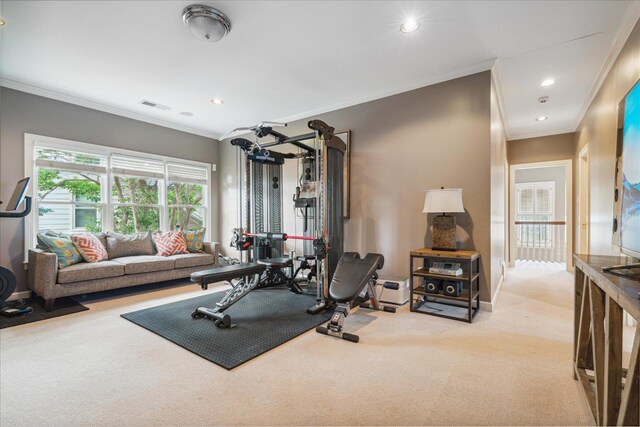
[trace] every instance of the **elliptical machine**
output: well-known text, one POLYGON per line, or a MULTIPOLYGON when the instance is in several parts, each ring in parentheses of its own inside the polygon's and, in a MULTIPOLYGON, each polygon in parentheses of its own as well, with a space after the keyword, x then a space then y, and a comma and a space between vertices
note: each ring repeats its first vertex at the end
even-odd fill
MULTIPOLYGON (((30 307, 14 308, 7 304, 6 300, 10 297, 15 290, 16 286, 16 276, 8 269, 0 266, 0 314, 7 317, 22 316, 29 314, 34 310, 30 307)), ((31 211, 31 197, 26 197, 26 193, 30 178, 28 177, 18 181, 18 182, 5 212, 0 212, 0 218, 25 218, 31 211), (25 209, 21 212, 15 212, 24 200, 25 204, 25 209)))

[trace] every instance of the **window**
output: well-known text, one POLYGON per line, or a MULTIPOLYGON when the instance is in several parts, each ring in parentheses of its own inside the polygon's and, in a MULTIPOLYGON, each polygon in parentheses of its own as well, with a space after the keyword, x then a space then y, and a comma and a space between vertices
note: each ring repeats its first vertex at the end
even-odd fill
POLYGON ((44 147, 36 146, 33 153, 35 159, 34 176, 35 186, 37 190, 35 198, 36 208, 38 215, 38 230, 48 229, 58 232, 95 231, 101 229, 102 208, 102 191, 107 171, 107 157, 68 150, 61 150, 44 147))
MULTIPOLYGON (((555 182, 536 182, 532 183, 516 183, 516 221, 539 222, 545 222, 552 221, 554 217, 555 182)), ((552 235, 550 226, 536 224, 523 224, 519 228, 516 238, 519 246, 533 245, 534 243, 543 245, 550 246, 552 242, 552 235)))
POLYGON ((204 163, 188 161, 32 135, 25 135, 26 168, 33 176, 33 190, 36 215, 32 215, 27 232, 28 245, 33 246, 37 232, 45 230, 67 233, 86 231, 96 232, 111 230, 126 233, 175 229, 179 225, 191 228, 206 227, 208 223, 208 189, 210 185, 210 166, 204 163))
POLYGON ((101 209, 92 204, 90 199, 81 195, 75 195, 74 198, 75 203, 74 207, 73 226, 74 229, 90 231, 100 231, 101 227, 100 214, 101 216, 101 209))
POLYGON ((169 207, 169 228, 173 229, 179 226, 187 228, 199 228, 204 226, 205 211, 204 206, 204 202, 206 194, 206 186, 207 178, 204 170, 185 165, 169 163, 167 167, 168 182, 167 187, 167 200, 169 207))

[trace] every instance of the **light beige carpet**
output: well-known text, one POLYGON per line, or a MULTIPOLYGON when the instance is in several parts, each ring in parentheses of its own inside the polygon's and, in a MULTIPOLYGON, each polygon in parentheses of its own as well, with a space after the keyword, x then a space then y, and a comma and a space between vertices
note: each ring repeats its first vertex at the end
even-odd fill
POLYGON ((348 330, 361 336, 358 345, 324 336, 311 331, 229 372, 122 318, 119 314, 203 294, 199 288, 189 285, 87 303, 90 311, 0 331, 0 425, 13 425, 405 425, 584 425, 594 423, 572 375, 572 275, 558 269, 528 265, 508 271, 495 313, 481 312, 473 325, 411 312, 405 306, 397 314, 360 312, 348 318, 348 330))

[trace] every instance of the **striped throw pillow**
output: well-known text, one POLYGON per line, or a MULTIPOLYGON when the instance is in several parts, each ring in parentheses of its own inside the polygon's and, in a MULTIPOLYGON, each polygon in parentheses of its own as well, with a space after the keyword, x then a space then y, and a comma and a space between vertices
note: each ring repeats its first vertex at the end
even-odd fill
POLYGON ((97 236, 91 233, 84 233, 82 234, 71 235, 71 240, 84 260, 88 262, 93 263, 108 259, 109 257, 106 249, 97 236))
POLYGON ((180 231, 170 231, 168 232, 159 232, 154 234, 153 237, 157 250, 157 256, 168 256, 178 254, 187 254, 186 243, 183 233, 180 231))

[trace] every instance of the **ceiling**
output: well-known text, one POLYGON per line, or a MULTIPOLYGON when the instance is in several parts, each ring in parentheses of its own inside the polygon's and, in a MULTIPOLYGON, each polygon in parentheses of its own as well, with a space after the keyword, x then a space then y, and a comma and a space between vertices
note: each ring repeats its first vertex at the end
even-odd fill
POLYGON ((182 8, 198 1, 1 1, 0 14, 7 24, 0 28, 0 81, 1 85, 216 138, 236 127, 254 124, 263 120, 294 120, 489 69, 495 64, 508 135, 511 139, 574 131, 598 84, 598 79, 638 17, 638 3, 622 1, 404 2, 321 1, 301 2, 232 1, 202 2, 220 8, 232 21, 232 32, 219 43, 206 43, 193 37, 181 21, 182 8), (416 32, 402 33, 398 27, 408 17, 413 17, 421 24, 416 32), (144 99, 169 106, 173 109, 164 111, 139 104, 144 99), (539 83, 550 76, 558 81, 554 86, 542 88, 539 83), (214 105, 209 101, 216 96, 225 100, 223 105, 214 105), (541 96, 551 97, 543 106, 536 101, 541 96), (544 114, 550 119, 536 123, 535 118, 544 114), (187 111, 195 115, 186 118, 178 113, 187 111))

